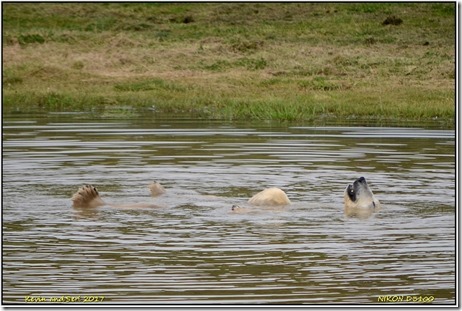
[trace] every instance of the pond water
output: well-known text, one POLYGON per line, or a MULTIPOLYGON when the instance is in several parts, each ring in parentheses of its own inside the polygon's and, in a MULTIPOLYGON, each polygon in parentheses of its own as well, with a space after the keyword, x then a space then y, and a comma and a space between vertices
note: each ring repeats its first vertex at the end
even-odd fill
POLYGON ((150 116, 105 120, 82 114, 43 114, 39 115, 6 115, 3 122, 3 304, 25 303, 34 299, 48 302, 62 296, 70 297, 83 304, 83 296, 105 297, 100 304, 377 304, 425 300, 440 304, 455 304, 455 130, 424 126, 391 127, 351 124, 318 126, 292 123, 207 121, 150 116), (368 219, 346 218, 343 213, 343 192, 347 185, 363 175, 382 204, 382 210, 368 219), (115 209, 107 206, 94 209, 74 209, 69 198, 83 183, 96 185, 104 201, 112 203, 157 202, 160 208, 115 209), (281 187, 293 202, 289 207, 277 209, 254 209, 248 213, 231 213, 231 205, 244 203, 255 193, 269 186, 281 187), (155 180, 161 182, 168 193, 160 198, 151 198, 146 185, 155 180))

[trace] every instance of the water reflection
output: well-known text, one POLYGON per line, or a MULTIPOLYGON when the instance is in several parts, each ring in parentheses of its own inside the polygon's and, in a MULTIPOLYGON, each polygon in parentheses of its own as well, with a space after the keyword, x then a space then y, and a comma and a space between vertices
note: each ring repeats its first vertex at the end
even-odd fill
POLYGON ((436 303, 454 303, 455 295, 455 194, 455 146, 453 130, 422 128, 332 126, 314 127, 301 124, 258 124, 171 119, 93 120, 74 115, 32 117, 25 121, 5 116, 3 132, 3 298, 5 303, 24 302, 24 296, 103 295, 106 303, 272 303, 276 304, 377 303, 380 295, 433 295, 436 303), (342 193, 349 182, 364 175, 383 206, 381 212, 366 220, 343 217, 342 193), (163 208, 122 210, 104 207, 93 210, 71 209, 69 197, 81 184, 95 184, 106 201, 119 203, 156 202, 163 208), (285 190, 293 203, 289 208, 240 214, 231 212, 231 205, 242 204, 255 193, 268 186, 276 186, 285 190), (161 181, 169 195, 152 199, 146 186, 154 180, 161 181))

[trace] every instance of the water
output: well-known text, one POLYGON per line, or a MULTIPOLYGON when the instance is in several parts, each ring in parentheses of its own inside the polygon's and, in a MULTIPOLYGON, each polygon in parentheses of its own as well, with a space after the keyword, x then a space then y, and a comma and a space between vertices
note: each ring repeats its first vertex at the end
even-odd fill
POLYGON ((382 305, 385 294, 398 299, 425 298, 439 304, 455 304, 455 131, 422 126, 400 127, 344 126, 311 126, 304 124, 240 123, 172 118, 135 117, 128 119, 101 120, 78 114, 47 114, 16 117, 12 115, 3 118, 3 303, 23 303, 30 298, 50 300, 65 296, 82 301, 84 296, 104 297, 102 304, 122 303, 175 304, 303 304, 372 303, 382 305), (343 214, 343 191, 347 185, 360 176, 364 176, 384 208, 369 219, 346 218, 343 214), (89 183, 97 186, 103 198, 111 203, 158 202, 159 208, 118 209, 103 207, 89 210, 72 208, 70 198, 80 185, 89 183), (247 199, 270 185, 284 189, 293 203, 290 207, 270 210, 258 209, 240 214, 230 212, 233 204, 245 204, 247 199), (169 192, 165 196, 152 200, 146 187, 153 180, 160 181, 169 192))

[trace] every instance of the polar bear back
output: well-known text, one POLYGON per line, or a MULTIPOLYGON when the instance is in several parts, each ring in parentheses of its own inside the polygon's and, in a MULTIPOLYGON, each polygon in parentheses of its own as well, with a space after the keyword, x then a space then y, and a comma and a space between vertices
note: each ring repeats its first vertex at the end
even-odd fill
POLYGON ((273 188, 269 188, 262 191, 253 196, 248 202, 253 205, 262 206, 276 206, 287 205, 291 203, 285 192, 278 188, 274 187, 273 188))

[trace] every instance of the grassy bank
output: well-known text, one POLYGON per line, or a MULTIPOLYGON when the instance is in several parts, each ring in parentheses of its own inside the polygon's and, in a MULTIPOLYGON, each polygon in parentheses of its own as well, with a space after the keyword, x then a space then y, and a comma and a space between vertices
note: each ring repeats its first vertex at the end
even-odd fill
POLYGON ((437 119, 450 121, 454 119, 455 69, 455 4, 435 3, 355 3, 295 3, 283 4, 259 3, 125 4, 31 3, 3 4, 3 98, 4 112, 42 109, 58 111, 83 110, 103 111, 112 107, 129 106, 141 110, 148 108, 159 112, 190 113, 198 117, 241 119, 245 118, 290 120, 311 119, 329 116, 356 118, 369 117, 383 119, 437 119))

